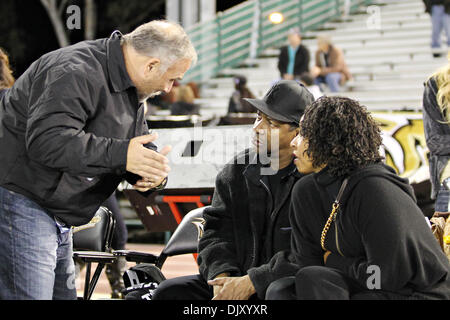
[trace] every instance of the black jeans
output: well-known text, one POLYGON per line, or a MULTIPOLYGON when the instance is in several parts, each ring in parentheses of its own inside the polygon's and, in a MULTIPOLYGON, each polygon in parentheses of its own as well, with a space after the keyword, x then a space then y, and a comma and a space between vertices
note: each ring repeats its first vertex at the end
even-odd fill
POLYGON ((213 287, 208 285, 206 280, 199 274, 197 275, 193 275, 180 277, 166 280, 162 282, 154 293, 152 300, 211 300, 213 297, 213 287))

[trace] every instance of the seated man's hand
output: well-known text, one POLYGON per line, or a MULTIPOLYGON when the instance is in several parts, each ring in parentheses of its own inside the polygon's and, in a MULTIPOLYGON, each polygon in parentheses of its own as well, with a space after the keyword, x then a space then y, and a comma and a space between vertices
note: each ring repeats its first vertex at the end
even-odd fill
MULTIPOLYGON (((214 285, 213 288, 213 295, 214 297, 219 293, 222 288, 222 286, 220 285, 214 285)), ((219 274, 215 279, 221 278, 225 278, 230 276, 230 274, 228 273, 221 273, 223 274, 219 274)))
POLYGON ((229 277, 217 278, 213 280, 208 281, 209 285, 221 287, 220 291, 215 290, 213 300, 248 300, 256 291, 248 275, 240 277, 229 277))

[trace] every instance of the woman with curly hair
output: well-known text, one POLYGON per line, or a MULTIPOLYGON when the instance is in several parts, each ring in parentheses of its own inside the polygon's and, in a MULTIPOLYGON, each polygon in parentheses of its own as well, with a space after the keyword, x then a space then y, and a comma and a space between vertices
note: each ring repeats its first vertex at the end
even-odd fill
POLYGON ((6 53, 0 48, 0 97, 2 94, 3 90, 10 88, 14 84, 15 80, 12 74, 9 63, 9 59, 6 53))
POLYGON ((393 169, 383 164, 379 151, 382 141, 379 127, 363 106, 351 99, 339 97, 322 97, 307 108, 300 124, 300 134, 290 143, 295 150, 297 170, 304 174, 311 173, 297 182, 292 192, 291 215, 292 237, 292 253, 300 269, 295 277, 296 299, 450 299, 450 264, 432 234, 423 214, 417 205, 413 190, 406 179, 399 178, 393 169))
POLYGON ((450 211, 450 112, 449 108, 450 102, 450 54, 449 56, 449 63, 434 74, 430 78, 425 84, 423 99, 423 116, 425 135, 428 148, 430 151, 429 165, 430 171, 430 178, 432 186, 432 191, 431 198, 436 199, 435 204, 435 211, 440 212, 446 212, 450 211))

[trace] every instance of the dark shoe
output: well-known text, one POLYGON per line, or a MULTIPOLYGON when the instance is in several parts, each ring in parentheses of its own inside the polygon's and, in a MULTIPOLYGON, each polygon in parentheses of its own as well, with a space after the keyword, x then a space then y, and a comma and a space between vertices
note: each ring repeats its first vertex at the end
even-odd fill
POLYGON ((433 53, 433 57, 436 58, 438 58, 442 56, 442 54, 440 53, 433 53))

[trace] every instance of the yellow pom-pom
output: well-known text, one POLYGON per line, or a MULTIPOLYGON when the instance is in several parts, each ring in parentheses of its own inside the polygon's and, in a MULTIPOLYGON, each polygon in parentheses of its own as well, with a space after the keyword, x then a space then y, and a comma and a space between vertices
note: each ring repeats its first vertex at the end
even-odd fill
POLYGON ((445 236, 444 239, 444 243, 448 245, 450 245, 450 236, 445 236))

